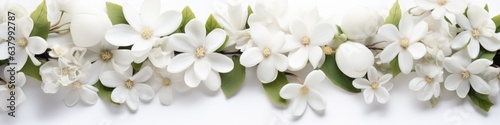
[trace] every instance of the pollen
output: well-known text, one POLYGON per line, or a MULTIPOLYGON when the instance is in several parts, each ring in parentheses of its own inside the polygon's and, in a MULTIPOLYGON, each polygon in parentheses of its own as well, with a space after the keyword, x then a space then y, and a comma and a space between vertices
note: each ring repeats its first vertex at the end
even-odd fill
POLYGON ((302 44, 305 45, 309 45, 310 43, 310 39, 307 37, 303 37, 302 40, 302 44))
POLYGON ((62 76, 63 75, 68 75, 69 72, 69 68, 67 67, 62 68, 60 71, 62 76))
POLYGON ((469 78, 470 76, 470 75, 469 71, 465 70, 463 71, 462 71, 461 75, 463 79, 469 78))
POLYGON ((334 53, 334 51, 331 47, 325 46, 323 47, 322 48, 323 52, 327 55, 330 55, 334 53))
POLYGON ((433 78, 427 76, 425 79, 426 82, 429 83, 429 84, 433 82, 433 78))
POLYGON ((373 82, 371 85, 372 90, 373 89, 377 89, 379 86, 380 85, 376 82, 373 82))
POLYGON ((271 53, 270 49, 266 48, 265 48, 262 53, 263 53, 264 57, 268 57, 272 54, 271 53))
POLYGON ((405 48, 406 49, 409 45, 409 40, 405 38, 401 40, 400 43, 401 47, 405 48))
POLYGON ((73 82, 73 88, 77 88, 75 89, 81 88, 81 83, 77 81, 73 82))
POLYGON ((446 0, 437 0, 439 5, 444 5, 448 2, 446 0))
POLYGON ((134 85, 134 84, 131 80, 127 80, 124 84, 125 84, 126 88, 131 89, 134 85))
POLYGON ((204 47, 199 47, 197 48, 196 49, 196 54, 195 52, 196 57, 201 58, 205 56, 205 51, 204 47))
POLYGON ((171 82, 170 79, 165 79, 162 81, 163 85, 168 86, 172 83, 171 82))
POLYGON ((28 41, 24 38, 23 38, 19 39, 18 43, 19 41, 19 46, 24 47, 26 47, 28 43, 28 41))
POLYGON ((301 91, 302 94, 307 94, 309 92, 309 88, 305 86, 303 86, 300 91, 301 91))
POLYGON ((112 53, 108 50, 105 50, 101 52, 100 57, 103 61, 108 62, 110 59, 111 61, 112 56, 113 57, 112 53))
POLYGON ((481 35, 479 30, 475 29, 473 30, 472 31, 472 36, 477 39, 478 39, 480 35, 481 35))
POLYGON ((141 34, 142 38, 147 40, 147 39, 151 38, 152 34, 152 30, 148 27, 149 28, 144 28, 141 34))

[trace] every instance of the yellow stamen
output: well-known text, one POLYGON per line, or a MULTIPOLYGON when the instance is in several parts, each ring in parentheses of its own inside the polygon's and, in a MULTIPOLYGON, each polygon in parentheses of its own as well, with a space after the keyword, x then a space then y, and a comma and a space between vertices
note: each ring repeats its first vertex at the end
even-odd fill
POLYGON ((426 82, 429 83, 429 84, 433 82, 433 78, 427 76, 425 79, 426 82))
POLYGON ((127 80, 124 84, 125 84, 126 88, 131 89, 134 85, 134 84, 131 80, 127 80))
POLYGON ((81 88, 81 83, 77 81, 73 82, 73 87, 79 89, 77 88, 81 88))
POLYGON ((144 28, 141 34, 142 38, 147 40, 147 39, 151 38, 152 34, 152 30, 148 27, 146 28, 144 28))
POLYGON ((334 51, 331 47, 325 46, 322 48, 323 52, 327 55, 330 55, 334 53, 334 51))
POLYGON ((108 61, 113 57, 112 53, 108 50, 105 50, 101 52, 100 57, 103 61, 107 62, 108 61))
POLYGON ((204 47, 199 47, 197 48, 196 49, 196 54, 195 52, 196 57, 201 58, 202 56, 203 58, 205 54, 205 50, 204 47))
POLYGON ((264 57, 268 57, 272 54, 271 53, 270 49, 266 48, 265 48, 262 53, 263 53, 264 57))
POLYGON ((463 79, 469 78, 470 76, 470 75, 469 71, 465 70, 463 71, 462 71, 461 75, 463 79))
POLYGON ((302 42, 303 45, 308 45, 310 43, 310 39, 307 37, 303 37, 302 42))
POLYGON ((169 86, 171 84, 170 81, 171 83, 170 79, 164 79, 162 83, 164 84, 162 85, 169 86))
POLYGON ((379 86, 380 85, 376 82, 375 82, 371 84, 372 89, 377 89, 379 86))
POLYGON ((439 5, 444 5, 448 2, 446 0, 437 0, 439 5))
POLYGON ((478 39, 480 35, 481 35, 479 30, 475 29, 473 30, 472 31, 472 36, 477 39, 477 37, 478 39))
POLYGON ((405 38, 400 41, 400 46, 406 49, 409 45, 409 40, 405 38))
POLYGON ((28 43, 28 41, 24 38, 23 38, 19 39, 18 43, 19 41, 19 46, 22 47, 26 47, 28 43))
POLYGON ((305 86, 303 86, 300 91, 301 91, 302 94, 307 94, 309 92, 309 88, 305 86))
POLYGON ((67 67, 62 68, 60 71, 62 76, 63 75, 68 75, 69 72, 69 68, 67 67))

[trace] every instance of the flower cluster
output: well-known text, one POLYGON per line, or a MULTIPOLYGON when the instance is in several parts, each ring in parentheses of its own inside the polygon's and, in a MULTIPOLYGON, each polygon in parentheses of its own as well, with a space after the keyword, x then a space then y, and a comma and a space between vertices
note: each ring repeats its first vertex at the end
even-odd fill
MULTIPOLYGON (((17 76, 20 81, 15 90, 0 86, 0 95, 10 91, 20 92, 17 104, 21 103, 25 98, 21 88, 25 81, 25 75, 42 81, 41 88, 45 93, 58 94, 65 94, 64 102, 69 106, 73 106, 80 100, 89 104, 95 104, 99 97, 110 102, 127 105, 131 110, 138 110, 141 100, 151 100, 157 92, 161 104, 168 105, 172 103, 173 91, 184 92, 201 84, 208 90, 215 91, 222 89, 227 97, 232 96, 243 82, 247 73, 255 73, 270 98, 280 104, 285 104, 290 100, 293 116, 301 116, 308 105, 315 110, 325 110, 326 102, 318 86, 326 77, 335 84, 349 92, 357 93, 362 92, 366 103, 372 103, 375 97, 378 103, 387 103, 390 99, 390 91, 393 86, 392 79, 400 74, 416 74, 409 83, 397 83, 410 85, 408 89, 416 92, 416 99, 423 101, 437 100, 443 90, 456 91, 459 98, 470 97, 472 101, 481 101, 480 107, 487 111, 492 104, 487 96, 498 94, 499 89, 500 69, 492 61, 500 47, 500 16, 489 18, 488 8, 471 5, 463 0, 414 0, 417 6, 407 11, 401 9, 397 1, 386 18, 368 7, 358 7, 348 11, 338 25, 332 24, 333 20, 322 18, 315 6, 289 4, 287 0, 258 0, 253 6, 241 1, 233 0, 216 6, 212 15, 205 22, 195 17, 188 6, 181 11, 161 7, 161 0, 144 0, 139 10, 127 3, 120 5, 108 2, 90 2, 82 0, 44 0, 31 15, 21 6, 14 3, 6 3, 2 14, 9 12, 16 13, 16 24, 15 41, 7 37, 8 32, 0 32, 0 50, 7 50, 7 44, 15 44, 16 52, 14 57, 17 63, 17 76), (305 70, 309 65, 313 69, 303 81, 292 72, 305 70), (92 6, 106 4, 106 12, 92 6), (49 22, 47 15, 53 16, 59 20, 49 22), (256 68, 256 72, 246 72, 245 68, 256 68), (54 37, 66 37, 64 41, 58 40, 54 37), (290 81, 286 76, 294 77, 290 81), (271 89, 277 86, 282 89, 271 89), (227 85, 238 87, 225 87, 227 85)), ((11 59, 8 52, 0 52, 0 65, 8 65, 11 59)), ((0 15, 0 29, 8 29, 6 15, 0 15)), ((2 101, 0 105, 4 109, 6 104, 2 101)), ((6 75, 1 80, 8 80, 6 75)))

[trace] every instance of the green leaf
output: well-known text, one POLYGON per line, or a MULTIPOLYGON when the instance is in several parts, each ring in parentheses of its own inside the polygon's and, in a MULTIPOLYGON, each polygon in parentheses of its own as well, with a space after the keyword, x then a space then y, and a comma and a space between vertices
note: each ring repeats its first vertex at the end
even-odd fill
POLYGON ((340 26, 338 25, 336 25, 338 32, 338 34, 344 34, 344 33, 340 26))
POLYGON ((471 99, 472 103, 486 112, 487 112, 491 109, 489 108, 494 105, 488 97, 488 95, 477 93, 472 87, 468 93, 469 98, 471 99))
MULTIPOLYGON (((222 29, 222 27, 214 17, 211 13, 207 20, 205 24, 206 32, 207 35, 212 31, 215 29, 219 28, 222 29)), ((216 52, 220 52, 221 51, 225 48, 225 44, 226 44, 229 38, 226 34, 226 38, 223 44, 223 45, 220 46, 216 51, 216 52)))
POLYGON ((111 96, 112 91, 114 90, 113 88, 109 88, 103 85, 102 85, 101 81, 98 81, 95 85, 94 83, 94 87, 96 87, 99 91, 98 90, 98 95, 102 97, 101 98, 109 102, 112 102, 113 104, 120 105, 120 103, 115 103, 117 102, 112 101, 111 96))
POLYGON ((489 7, 487 3, 484 7, 484 8, 488 13, 489 11, 489 7))
POLYGON ((433 109, 438 103, 439 101, 439 98, 432 97, 429 101, 430 104, 433 109))
POLYGON ((137 63, 133 62, 131 63, 133 70, 133 72, 136 73, 140 70, 143 64, 144 63, 137 63))
POLYGON ((399 65, 398 56, 397 56, 390 62, 391 72, 394 78, 395 77, 401 72, 399 65))
POLYGON ((491 52, 486 50, 482 47, 481 47, 478 57, 478 58, 482 58, 490 60, 493 60, 494 56, 495 58, 496 52, 491 52))
POLYGON ((327 55, 324 63, 320 68, 331 81, 336 85, 349 92, 356 93, 362 92, 360 91, 362 90, 355 88, 352 84, 352 82, 354 79, 347 76, 341 72, 336 63, 334 55, 329 56, 327 55))
POLYGON ((399 21, 401 20, 402 14, 402 13, 398 0, 396 0, 396 1, 390 10, 389 14, 385 21, 385 24, 392 24, 396 26, 397 28, 399 25, 399 21))
POLYGON ((227 98, 229 98, 233 96, 241 87, 245 79, 246 71, 245 73, 246 68, 240 64, 240 60, 239 56, 235 55, 233 55, 232 58, 234 65, 234 66, 233 70, 227 73, 220 73, 221 81, 221 88, 227 98))
POLYGON ((284 99, 280 97, 279 93, 281 89, 284 85, 288 84, 288 81, 284 73, 280 72, 279 71, 277 78, 273 82, 262 84, 265 91, 268 97, 272 100, 273 104, 275 104, 278 106, 283 107, 287 107, 287 100, 284 99))
POLYGON ((45 0, 43 0, 35 10, 31 13, 30 17, 32 18, 34 25, 32 32, 31 31, 30 36, 38 36, 46 40, 48 36, 50 28, 50 23, 47 18, 47 8, 45 0))
POLYGON ((113 25, 120 24, 129 24, 124 16, 122 6, 119 5, 114 3, 108 2, 106 2, 106 5, 108 16, 113 25))
POLYGON ((43 65, 44 62, 40 62, 43 63, 39 66, 34 65, 31 60, 32 59, 28 58, 25 64, 21 70, 19 71, 24 72, 24 74, 31 77, 36 79, 40 81, 42 81, 41 76, 39 73, 40 72, 39 69, 40 71, 40 66, 43 65))
POLYGON ((183 9, 182 14, 182 19, 181 23, 179 27, 176 31, 176 33, 185 33, 185 27, 187 23, 191 20, 195 18, 195 16, 193 12, 192 11, 189 6, 187 6, 183 9))
POLYGON ((500 15, 498 15, 492 18, 492 19, 496 26, 496 33, 500 32, 500 15))
POLYGON ((248 20, 249 16, 253 13, 253 9, 252 11, 250 4, 247 8, 248 13, 247 18, 246 24, 245 28, 247 29, 251 28, 250 27, 248 23, 248 20))
POLYGON ((8 63, 8 61, 6 60, 0 60, 0 66, 1 66, 8 63))

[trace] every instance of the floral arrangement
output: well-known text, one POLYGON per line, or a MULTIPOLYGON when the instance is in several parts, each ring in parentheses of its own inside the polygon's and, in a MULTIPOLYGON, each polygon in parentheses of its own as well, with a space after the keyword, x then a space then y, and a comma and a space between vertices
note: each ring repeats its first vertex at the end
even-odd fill
POLYGON ((22 89, 28 76, 40 81, 43 92, 51 94, 65 94, 64 103, 71 107, 80 101, 94 105, 99 98, 118 105, 126 104, 131 110, 138 110, 141 100, 150 100, 158 93, 161 104, 170 105, 173 100, 173 91, 185 92, 192 88, 205 87, 212 91, 222 90, 227 98, 234 95, 240 88, 245 79, 246 73, 255 73, 271 101, 280 106, 286 106, 290 103, 293 116, 301 116, 308 105, 315 110, 324 110, 326 105, 323 95, 316 87, 327 77, 334 84, 348 92, 364 94, 365 103, 370 104, 376 99, 378 103, 390 102, 390 91, 393 85, 409 84, 409 90, 416 91, 416 99, 427 102, 433 106, 438 103, 441 91, 455 91, 459 98, 469 98, 470 102, 487 112, 493 104, 489 98, 498 94, 499 89, 500 69, 493 61, 500 46, 500 16, 489 17, 488 6, 483 7, 470 5, 464 0, 415 0, 416 6, 407 10, 402 10, 397 0, 389 11, 388 16, 382 16, 369 8, 361 7, 348 11, 338 25, 321 18, 316 8, 287 8, 287 0, 266 1, 262 0, 251 6, 238 1, 230 1, 216 9, 205 21, 197 19, 189 7, 180 10, 161 11, 160 0, 144 0, 139 10, 128 4, 119 5, 109 2, 98 3, 81 0, 53 0, 54 6, 47 7, 47 1, 43 0, 33 12, 29 13, 23 6, 10 2, 6 2, 1 13, 0 65, 2 70, 0 90, 0 107, 7 111, 20 104, 26 99, 22 89), (418 74, 408 83, 392 83, 391 80, 399 74, 408 74, 414 72, 418 74), (308 64, 314 68, 303 80, 290 71, 303 70, 308 64), (51 39, 65 35, 71 37, 71 41, 51 42, 51 39), (46 16, 53 14, 59 15, 59 20, 50 22, 46 16), (101 10, 91 6, 105 4, 107 10, 101 10), (256 68, 256 72, 246 72, 246 68, 256 68), (48 13, 48 9, 55 9, 57 13, 48 13), (15 101, 3 101, 11 99, 15 97, 15 101), (292 14, 291 10, 298 12, 292 14))

